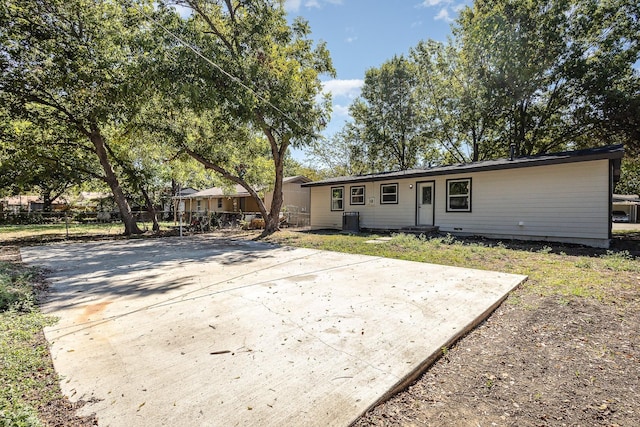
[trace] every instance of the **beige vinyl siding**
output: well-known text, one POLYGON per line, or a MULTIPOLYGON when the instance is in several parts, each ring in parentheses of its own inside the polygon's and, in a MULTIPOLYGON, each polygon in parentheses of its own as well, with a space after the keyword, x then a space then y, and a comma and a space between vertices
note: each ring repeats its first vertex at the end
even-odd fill
POLYGON ((415 185, 413 180, 404 179, 387 181, 337 185, 344 188, 344 211, 331 211, 331 188, 336 186, 313 187, 311 193, 311 227, 316 229, 325 228, 333 228, 340 229, 342 225, 342 218, 343 212, 360 212, 360 227, 365 228, 397 229, 415 224, 415 185), (381 185, 398 183, 398 204, 380 204, 380 189, 381 185), (350 186, 365 186, 365 205, 350 205, 350 186))
MULTIPOLYGON (((342 217, 343 211, 331 211, 331 186, 323 186, 321 187, 315 187, 311 188, 311 201, 310 214, 311 228, 316 229, 341 229, 342 225, 342 217)), ((349 209, 348 202, 345 207, 348 212, 349 209)), ((345 195, 347 190, 345 186, 345 195)))
POLYGON ((608 219, 609 189, 609 160, 597 161, 552 165, 468 174, 461 174, 438 178, 436 182, 436 223, 441 231, 491 235, 502 235, 508 237, 530 237, 551 238, 558 237, 592 239, 608 239, 609 227, 608 219), (472 212, 446 212, 446 179, 464 178, 472 177, 472 212))
POLYGON ((395 180, 383 181, 365 184, 365 206, 353 206, 347 205, 350 211, 360 211, 360 225, 364 228, 382 228, 397 229, 415 224, 415 188, 410 188, 410 185, 414 185, 412 180, 395 180), (398 200, 397 204, 380 204, 381 190, 381 186, 388 184, 398 184, 398 189, 397 194, 398 200), (373 199, 373 203, 370 203, 370 199, 373 199))
MULTIPOLYGON (((302 212, 309 212, 310 208, 310 189, 305 187, 303 189, 300 182, 289 182, 283 184, 283 203, 282 208, 287 208, 288 210, 302 212)), ((271 190, 265 194, 265 205, 269 211, 273 198, 273 192, 271 190)))
POLYGON ((565 241, 602 246, 608 244, 609 230, 609 159, 591 161, 435 176, 362 183, 343 184, 345 197, 344 211, 331 212, 331 185, 311 188, 311 228, 341 228, 343 212, 360 212, 360 226, 364 228, 393 230, 416 225, 416 190, 418 181, 435 181, 434 224, 444 232, 484 235, 494 237, 565 241), (471 212, 446 212, 447 180, 471 178, 471 212), (398 183, 398 204, 380 204, 380 185, 398 183), (365 185, 365 205, 350 205, 350 187, 365 185))
POLYGON ((283 205, 290 210, 296 210, 302 212, 309 212, 309 203, 310 195, 309 188, 302 188, 297 184, 291 184, 286 186, 288 187, 283 191, 283 205))
POLYGON ((220 212, 229 212, 233 210, 233 200, 230 198, 226 197, 222 197, 222 207, 218 209, 218 199, 214 199, 214 206, 213 210, 220 212))

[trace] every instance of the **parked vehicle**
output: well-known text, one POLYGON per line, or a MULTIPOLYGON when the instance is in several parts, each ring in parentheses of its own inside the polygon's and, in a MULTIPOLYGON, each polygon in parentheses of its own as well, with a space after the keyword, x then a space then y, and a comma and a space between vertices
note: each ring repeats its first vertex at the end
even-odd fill
POLYGON ((612 222, 628 223, 630 220, 629 221, 629 216, 626 212, 617 210, 616 211, 612 211, 612 222))

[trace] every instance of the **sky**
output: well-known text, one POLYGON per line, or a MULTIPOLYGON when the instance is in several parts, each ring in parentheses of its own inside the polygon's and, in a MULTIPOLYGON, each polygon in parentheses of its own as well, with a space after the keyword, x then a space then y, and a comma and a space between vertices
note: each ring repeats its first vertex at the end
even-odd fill
MULTIPOLYGON (((463 7, 472 4, 470 0, 286 0, 285 6, 290 19, 300 16, 309 22, 311 30, 311 39, 325 41, 329 50, 337 76, 333 78, 326 76, 322 77, 325 90, 332 92, 333 104, 332 118, 323 134, 328 137, 340 130, 348 119, 348 107, 359 94, 367 70, 373 67, 377 68, 395 55, 407 55, 410 49, 420 41, 430 39, 445 42, 451 34, 450 25, 463 7)), ((295 152, 293 156, 299 160, 304 160, 304 153, 295 152)))
MULTIPOLYGON (((407 55, 412 47, 416 46, 419 41, 430 39, 445 42, 451 34, 451 24, 463 7, 471 5, 473 0, 285 0, 285 7, 290 21, 300 16, 309 22, 312 40, 326 42, 336 73, 336 77, 322 76, 324 90, 332 93, 333 110, 331 119, 323 133, 324 137, 330 137, 341 129, 349 119, 348 108, 360 92, 366 70, 379 67, 395 55, 407 55)), ((292 154, 295 159, 308 164, 306 153, 302 150, 292 149, 292 154)), ((177 7, 178 11, 185 16, 190 13, 186 8, 177 7)))

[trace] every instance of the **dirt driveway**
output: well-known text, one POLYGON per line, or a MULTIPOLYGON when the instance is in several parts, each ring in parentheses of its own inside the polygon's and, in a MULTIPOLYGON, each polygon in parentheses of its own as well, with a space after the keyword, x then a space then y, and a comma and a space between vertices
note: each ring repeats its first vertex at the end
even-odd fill
POLYGON ((101 425, 119 426, 176 425, 347 425, 388 393, 413 379, 446 346, 486 316, 525 277, 506 274, 380 258, 207 237, 67 244, 23 248, 23 261, 50 268, 51 293, 42 310, 59 317, 59 323, 45 331, 57 371, 62 377, 62 390, 72 400, 87 399, 82 413, 96 412, 101 425))

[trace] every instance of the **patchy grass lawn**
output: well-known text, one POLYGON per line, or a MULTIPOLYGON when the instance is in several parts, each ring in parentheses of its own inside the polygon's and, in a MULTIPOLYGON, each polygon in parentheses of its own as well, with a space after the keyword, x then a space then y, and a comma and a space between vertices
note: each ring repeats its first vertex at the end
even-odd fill
POLYGON ((640 280, 640 261, 626 251, 611 251, 536 243, 507 244, 488 240, 482 241, 457 239, 449 235, 430 238, 403 234, 393 235, 390 240, 376 243, 366 243, 379 237, 375 235, 348 235, 337 233, 284 232, 269 237, 270 241, 294 246, 385 257, 444 265, 499 271, 530 276, 523 286, 526 291, 543 296, 555 296, 560 300, 573 297, 586 297, 609 302, 615 301, 626 295, 635 288, 640 280))
MULTIPOLYGON (((68 238, 73 240, 82 239, 114 238, 123 234, 124 228, 122 223, 115 222, 113 223, 69 223, 67 227, 66 223, 48 224, 26 225, 0 225, 0 242, 9 244, 16 243, 33 243, 33 244, 64 240, 68 238)), ((174 222, 160 222, 161 231, 169 230, 174 222)), ((139 222, 138 224, 142 230, 151 230, 152 223, 139 222)))
POLYGON ((430 239, 398 235, 385 242, 365 243, 378 236, 348 236, 335 233, 296 233, 284 232, 271 237, 272 241, 298 246, 508 272, 529 275, 529 280, 512 292, 502 305, 476 328, 450 348, 443 349, 441 357, 410 387, 370 410, 354 423, 355 427, 388 426, 521 426, 636 426, 639 418, 640 360, 640 261, 637 236, 626 239, 612 251, 539 243, 500 242, 467 239, 458 240, 446 235, 430 239))
POLYGON ((54 369, 43 331, 44 327, 55 323, 56 319, 41 313, 37 305, 37 295, 47 289, 38 269, 22 265, 17 247, 0 246, 0 427, 17 427, 60 426, 83 427, 95 425, 95 417, 78 417, 74 413, 84 402, 72 404, 62 395, 59 384, 59 378, 54 369))
MULTIPOLYGON (((268 238, 270 242, 294 246, 523 274, 530 277, 489 319, 450 349, 443 350, 444 356, 411 388, 376 408, 360 419, 355 425, 554 425, 556 421, 570 425, 633 425, 639 403, 634 390, 640 389, 640 378, 637 374, 640 344, 637 327, 640 316, 640 262, 635 251, 637 241, 630 241, 631 250, 609 251, 551 244, 502 242, 486 240, 456 239, 450 236, 427 238, 401 234, 382 240, 380 236, 282 231, 268 238)), ((37 270, 21 265, 16 247, 17 260, 2 261, 10 246, 0 244, 0 426, 37 426, 41 425, 94 426, 96 417, 75 417, 76 408, 62 396, 42 331, 43 327, 55 321, 38 312, 35 295, 43 286, 37 270)), ((32 242, 49 241, 65 232, 64 228, 48 226, 0 227, 0 242, 32 242)), ((122 232, 119 224, 77 226, 76 233, 84 238, 112 236, 122 232)), ((242 232, 234 237, 250 239, 258 232, 242 232)))
POLYGON ((5 262, 0 262, 0 426, 39 426, 38 409, 57 397, 56 393, 57 381, 49 356, 48 346, 40 337, 43 327, 53 323, 54 319, 49 318, 40 313, 35 304, 34 285, 37 281, 37 270, 5 262))

